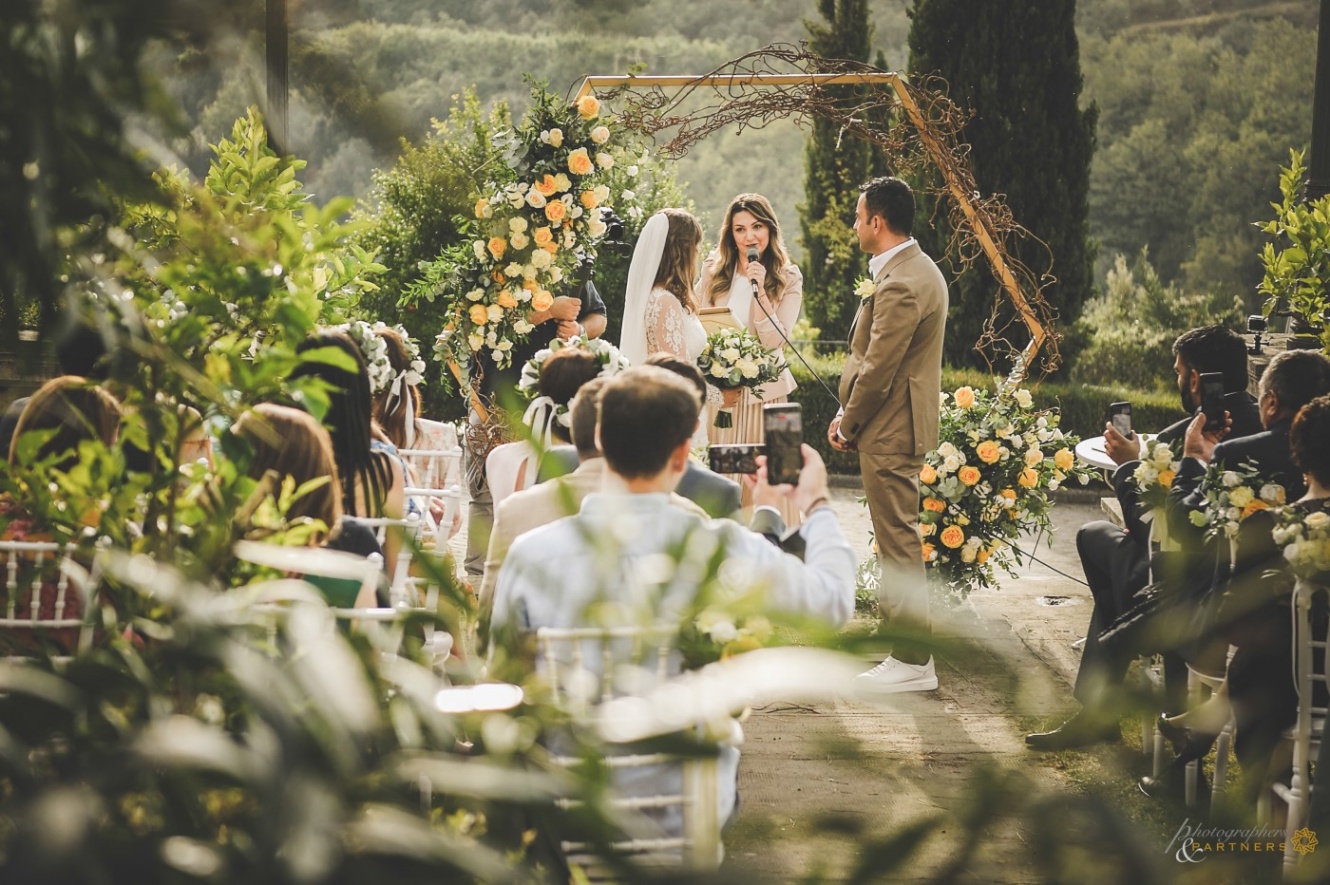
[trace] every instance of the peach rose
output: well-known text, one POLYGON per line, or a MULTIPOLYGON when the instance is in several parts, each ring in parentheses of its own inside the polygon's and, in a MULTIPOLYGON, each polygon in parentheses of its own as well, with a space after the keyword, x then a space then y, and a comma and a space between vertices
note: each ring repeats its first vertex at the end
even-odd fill
POLYGON ((553 256, 559 251, 559 246, 557 242, 552 241, 550 242, 539 247, 539 248, 553 256))
POLYGON ((1025 488, 1032 488, 1036 486, 1038 482, 1038 474, 1034 469, 1027 467, 1022 470, 1018 478, 1018 484, 1025 488))
POLYGON ((583 207, 587 209, 595 209, 599 203, 595 193, 591 190, 586 190, 581 193, 580 197, 580 201, 583 207))
POLYGON ((1171 470, 1164 470, 1159 473, 1157 478, 1160 484, 1166 488, 1171 488, 1172 485, 1175 478, 1175 473, 1171 470))
POLYGON ((935 546, 929 543, 922 543, 922 558, 924 562, 931 562, 936 558, 937 554, 935 546))
POLYGON ((981 480, 981 474, 978 468, 971 465, 966 465, 959 470, 958 477, 961 482, 968 486, 974 486, 981 480))
POLYGON ((920 472, 920 481, 925 484, 931 484, 937 481, 937 474, 935 469, 929 464, 924 464, 920 472))
POLYGON ((554 297, 549 291, 542 289, 537 289, 532 296, 531 304, 533 309, 539 312, 548 310, 553 306, 554 297))
POLYGON ((497 260, 501 259, 507 247, 507 243, 504 238, 495 236, 491 238, 488 243, 488 250, 493 257, 497 260))
POLYGON ((497 283, 503 283, 506 278, 504 271, 496 268, 491 274, 492 280, 497 283))
POLYGON ((549 243, 553 240, 553 233, 549 226, 543 226, 536 229, 533 233, 533 240, 539 246, 543 246, 549 243))
POLYGON ((551 222, 558 223, 563 219, 567 213, 567 205, 560 200, 551 200, 545 207, 545 215, 551 222))
POLYGON ((1260 498, 1256 498, 1243 508, 1241 515, 1241 519, 1245 519, 1257 512, 1261 510, 1267 510, 1271 506, 1260 498))
POLYGON ((533 186, 538 192, 547 197, 555 193, 557 189, 557 184, 554 176, 550 174, 546 174, 539 181, 535 182, 533 186))
POLYGON ((498 295, 497 300, 497 304, 504 309, 511 309, 516 307, 518 303, 510 289, 503 289, 498 295))
POLYGON ((940 499, 932 497, 925 497, 923 501, 923 510, 938 513, 944 512, 946 508, 945 502, 940 499))
POLYGON ((968 409, 974 405, 975 401, 975 394, 974 389, 968 386, 964 386, 955 391, 954 398, 957 406, 968 409))
POLYGON ((922 537, 928 537, 933 535, 936 531, 936 525, 933 523, 921 523, 919 527, 919 532, 922 537))
POLYGON ((1063 448, 1054 453, 1053 459, 1055 466, 1060 470, 1066 471, 1071 469, 1074 463, 1074 455, 1069 449, 1063 448))
POLYGON ((593 119, 599 115, 600 107, 599 101, 592 95, 586 95, 577 100, 576 109, 580 116, 585 120, 593 119))
POLYGON ((978 458, 986 464, 993 464, 1000 460, 1001 454, 1000 446, 995 441, 989 440, 985 440, 976 447, 976 454, 978 458))
POLYGON ((991 551, 988 547, 978 549, 976 556, 976 563, 981 565, 985 563, 991 555, 991 551))
POLYGON ((485 326, 488 322, 488 312, 486 306, 481 304, 473 304, 469 311, 469 317, 472 323, 477 326, 485 326))
POLYGON ((484 218, 492 216, 492 212, 487 199, 481 198, 476 202, 474 209, 474 213, 477 218, 484 218))
POLYGON ((576 175, 586 175, 593 171, 594 167, 594 163, 589 156, 586 148, 580 148, 569 153, 568 162, 568 168, 570 172, 576 175))
POLYGON ((965 538, 963 530, 957 525, 952 524, 945 527, 942 531, 939 537, 940 542, 950 548, 954 549, 960 547, 964 542, 965 538))

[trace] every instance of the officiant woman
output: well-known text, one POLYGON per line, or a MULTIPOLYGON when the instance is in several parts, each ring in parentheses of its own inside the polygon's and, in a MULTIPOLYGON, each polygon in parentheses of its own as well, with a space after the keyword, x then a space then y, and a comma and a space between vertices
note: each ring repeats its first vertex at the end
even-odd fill
MULTIPOLYGON (((750 329, 769 351, 782 351, 799 317, 802 303, 803 278, 797 266, 790 260, 782 238, 780 223, 769 200, 756 193, 736 195, 726 210, 717 248, 704 261, 696 297, 701 308, 728 308, 736 325, 750 329), (758 259, 750 262, 749 257, 755 250, 758 259)), ((708 431, 711 444, 763 443, 762 405, 787 401, 796 384, 788 368, 779 377, 762 388, 760 398, 745 390, 733 410, 733 426, 725 429, 714 426, 718 405, 708 405, 708 431)), ((798 525, 798 513, 787 513, 787 524, 798 525)))

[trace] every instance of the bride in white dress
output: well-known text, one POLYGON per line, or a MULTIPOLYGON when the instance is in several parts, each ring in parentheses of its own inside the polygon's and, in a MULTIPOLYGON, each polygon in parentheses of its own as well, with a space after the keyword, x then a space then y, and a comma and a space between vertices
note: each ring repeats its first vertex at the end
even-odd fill
MULTIPOLYGON (((697 302, 694 290, 703 231, 697 219, 685 210, 670 208, 656 213, 646 223, 635 247, 628 276, 620 349, 632 365, 641 365, 649 355, 665 352, 695 364, 706 344, 707 334, 697 314, 697 302)), ((700 426, 693 440, 694 447, 706 445, 705 426, 700 426)), ((710 387, 708 400, 720 401, 720 392, 710 387)))

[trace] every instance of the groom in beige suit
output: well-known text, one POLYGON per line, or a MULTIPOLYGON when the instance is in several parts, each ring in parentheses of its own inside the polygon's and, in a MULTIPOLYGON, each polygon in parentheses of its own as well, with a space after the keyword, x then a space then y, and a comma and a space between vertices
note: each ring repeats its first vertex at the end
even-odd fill
MULTIPOLYGON (((889 627, 926 640, 929 632, 929 600, 918 527, 919 475, 926 453, 937 446, 943 339, 948 306, 948 288, 941 272, 911 236, 915 207, 913 192, 903 180, 881 176, 862 186, 856 210, 855 228, 862 250, 873 256, 868 264, 876 287, 861 303, 850 332, 850 349, 838 391, 843 408, 827 430, 831 445, 841 451, 857 451, 881 567, 880 610, 889 627)), ((925 649, 909 641, 897 640, 892 654, 857 680, 867 689, 884 692, 934 690, 938 686, 933 660, 925 649)))

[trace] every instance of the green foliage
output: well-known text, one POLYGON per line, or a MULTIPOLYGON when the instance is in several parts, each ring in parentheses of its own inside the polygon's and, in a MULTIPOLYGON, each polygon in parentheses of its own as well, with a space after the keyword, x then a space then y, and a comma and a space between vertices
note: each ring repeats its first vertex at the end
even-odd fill
POLYGON ((1330 280, 1330 196, 1324 196, 1310 203, 1300 199, 1305 172, 1301 152, 1291 151, 1289 166, 1282 170, 1280 178, 1281 201, 1273 205, 1277 217, 1258 226, 1261 231, 1276 239, 1277 243, 1266 243, 1260 256, 1266 271, 1258 290, 1266 299, 1262 309, 1267 316, 1277 309, 1287 309, 1305 322, 1321 327, 1325 348, 1330 352, 1330 294, 1326 291, 1330 280))
MULTIPOLYGON (((887 172, 887 158, 870 143, 846 138, 833 122, 817 119, 805 144, 804 202, 799 208, 804 250, 805 312, 830 340, 845 340, 858 302, 849 295, 866 265, 866 257, 861 253, 853 226, 859 184, 887 172)), ((824 58, 869 61, 874 32, 869 18, 867 0, 819 0, 818 10, 826 24, 804 21, 809 34, 808 48, 824 58)), ((844 87, 827 90, 843 98, 857 94, 855 88, 844 87)), ((879 51, 875 66, 885 69, 886 61, 879 51)), ((870 87, 859 87, 858 94, 870 87)))
POLYGON ((1106 272, 1114 254, 1135 255, 1146 245, 1163 282, 1181 284, 1186 291, 1209 291, 1240 295, 1253 307, 1252 289, 1261 281, 1261 235, 1253 223, 1268 215, 1267 205, 1279 197, 1268 171, 1285 162, 1289 149, 1309 142, 1316 45, 1315 31, 1282 18, 1252 21, 1237 18, 1213 29, 1141 27, 1104 37, 1086 38, 1081 46, 1087 92, 1099 107, 1098 148, 1093 165, 1090 196, 1091 233, 1102 245, 1100 274, 1106 272))
MULTIPOLYGON (((1088 238, 1087 199, 1097 110, 1079 107, 1082 80, 1072 0, 1025 0, 1000 5, 979 0, 915 0, 910 38, 910 70, 920 73, 939 73, 947 82, 951 100, 976 112, 960 136, 971 148, 970 159, 977 187, 985 194, 1001 193, 1016 220, 1043 243, 1027 240, 1012 244, 1014 257, 1040 277, 1049 266, 1056 281, 1043 292, 1066 325, 1074 321, 1092 289, 1093 248, 1088 238)), ((984 365, 974 348, 999 292, 988 268, 977 266, 953 279, 945 349, 949 363, 984 365)), ((919 220, 934 219, 932 228, 921 222, 916 232, 929 255, 942 256, 953 234, 944 218, 925 206, 919 220)))
POLYGON ((128 4, 114 0, 86 0, 69 9, 66 5, 29 2, 5 3, 0 13, 0 84, 0 231, 0 342, 11 351, 17 342, 21 316, 31 319, 35 309, 40 329, 54 331, 62 293, 58 269, 70 228, 107 209, 109 189, 147 190, 147 178, 124 137, 124 114, 153 102, 155 91, 140 69, 139 54, 166 17, 164 0, 128 4))
POLYGON ((1130 266, 1124 255, 1117 255, 1113 269, 1108 273, 1104 293, 1087 302, 1077 330, 1089 343, 1077 356, 1069 378, 1082 383, 1147 389, 1169 387, 1174 376, 1171 344, 1182 333, 1198 326, 1220 324, 1239 329, 1244 313, 1240 298, 1215 294, 1185 294, 1175 285, 1164 286, 1149 260, 1148 252, 1143 248, 1130 266))

